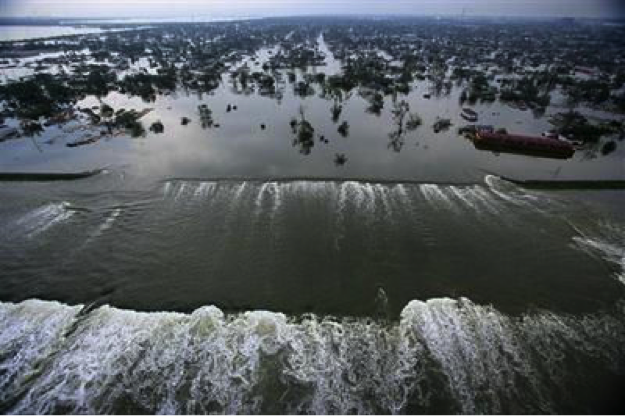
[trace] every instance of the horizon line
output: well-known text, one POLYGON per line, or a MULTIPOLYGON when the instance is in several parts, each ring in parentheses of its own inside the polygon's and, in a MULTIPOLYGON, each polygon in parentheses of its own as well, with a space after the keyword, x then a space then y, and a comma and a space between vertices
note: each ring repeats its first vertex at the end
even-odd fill
MULTIPOLYGON (((220 19, 226 19, 233 21, 253 20, 279 18, 303 18, 307 17, 312 18, 346 18, 350 17, 355 18, 418 18, 473 19, 492 19, 496 18, 517 19, 554 20, 566 19, 583 20, 625 20, 625 15, 621 16, 608 17, 586 16, 570 16, 564 15, 560 16, 520 15, 477 15, 441 14, 416 13, 412 14, 374 13, 330 13, 326 14, 320 13, 308 13, 306 14, 261 15, 238 16, 234 15, 220 14, 213 17, 217 23, 220 19)), ((124 17, 114 16, 107 17, 69 16, 8 16, 0 17, 0 26, 3 21, 16 20, 29 20, 34 21, 41 20, 63 20, 70 21, 85 20, 94 21, 117 20, 121 21, 128 20, 141 20, 145 21, 156 20, 167 20, 171 23, 175 23, 177 18, 186 20, 180 23, 194 23, 187 21, 189 19, 198 19, 210 17, 210 14, 200 14, 198 15, 186 15, 171 17, 157 17, 153 16, 149 17, 131 16, 124 17)), ((204 23, 200 21, 198 23, 204 23)))

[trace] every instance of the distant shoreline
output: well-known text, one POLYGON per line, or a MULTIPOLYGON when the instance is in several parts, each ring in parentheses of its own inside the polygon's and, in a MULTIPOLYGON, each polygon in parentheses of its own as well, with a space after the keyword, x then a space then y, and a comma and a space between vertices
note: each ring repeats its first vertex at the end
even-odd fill
POLYGON ((163 17, 118 17, 114 16, 106 17, 45 17, 40 18, 26 17, 0 17, 0 26, 90 26, 113 25, 158 24, 209 23, 269 19, 277 18, 281 19, 322 18, 335 19, 351 18, 374 19, 397 19, 401 20, 430 19, 474 21, 492 21, 497 22, 524 21, 589 22, 599 22, 625 25, 625 17, 593 17, 539 16, 488 16, 472 15, 468 16, 425 14, 404 15, 390 14, 342 14, 337 14, 253 15, 229 16, 225 15, 219 16, 210 16, 206 14, 191 16, 163 17))

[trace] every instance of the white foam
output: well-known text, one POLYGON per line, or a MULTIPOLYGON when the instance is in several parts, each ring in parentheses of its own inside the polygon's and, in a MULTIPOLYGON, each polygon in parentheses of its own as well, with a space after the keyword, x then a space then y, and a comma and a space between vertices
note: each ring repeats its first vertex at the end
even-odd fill
POLYGON ((187 187, 187 183, 186 182, 182 182, 176 185, 176 193, 174 199, 176 202, 180 200, 184 194, 187 187))
POLYGON ((469 192, 468 190, 459 188, 460 187, 452 186, 448 187, 453 194, 453 195, 457 198, 468 207, 475 211, 478 211, 478 207, 476 203, 470 199, 467 195, 469 192))
POLYGON ((520 376, 531 378, 524 370, 511 320, 489 307, 479 307, 465 299, 460 301, 449 299, 433 299, 426 302, 413 301, 402 311, 402 324, 419 334, 421 340, 440 365, 449 382, 449 386, 454 397, 461 405, 461 413, 501 413, 503 404, 500 395, 504 394, 515 395, 508 385, 510 379, 520 376), (487 394, 478 401, 476 395, 478 391, 487 394))
POLYGON ((359 184, 363 194, 366 195, 366 208, 368 212, 374 212, 376 208, 376 198, 377 198, 374 186, 369 183, 363 183, 359 184))
POLYGON ((493 214, 498 215, 502 212, 502 208, 498 202, 494 199, 492 194, 488 193, 485 189, 480 186, 474 186, 466 189, 467 193, 464 195, 477 203, 481 205, 488 211, 493 214))
POLYGON ((410 199, 405 185, 401 184, 398 184, 393 187, 393 191, 399 196, 401 201, 405 204, 409 204, 410 203, 410 199))
POLYGON ((503 191, 498 189, 501 185, 501 179, 495 176, 491 175, 486 175, 484 179, 490 190, 502 199, 513 204, 522 206, 523 202, 515 198, 503 191))
MULTIPOLYGON (((511 183, 493 175, 486 175, 484 179, 490 190, 492 192, 500 198, 515 205, 530 207, 540 212, 544 212, 539 207, 534 204, 539 201, 540 197, 528 193, 524 190, 511 183)), ((558 203, 554 200, 549 200, 550 204, 558 203)))
POLYGON ((392 213, 392 209, 389 196, 389 193, 388 188, 380 184, 376 184, 374 188, 375 192, 380 195, 380 198, 382 202, 384 208, 388 216, 392 213))
POLYGON ((256 199, 255 204, 257 209, 257 213, 261 211, 263 198, 266 191, 269 186, 269 183, 263 183, 259 189, 256 199))
POLYGON ((339 214, 342 214, 344 212, 346 207, 346 203, 348 199, 349 187, 353 186, 354 182, 349 182, 345 181, 347 182, 342 182, 339 189, 339 195, 338 206, 339 214))
POLYGON ((257 194, 255 202, 256 210, 256 216, 259 216, 261 214, 263 207, 263 201, 266 199, 269 194, 271 201, 270 214, 273 219, 280 208, 282 204, 282 193, 281 186, 283 185, 275 182, 266 182, 261 185, 257 194))
POLYGON ((117 208, 111 212, 111 213, 98 228, 98 229, 93 232, 85 242, 81 248, 83 248, 89 244, 95 239, 101 236, 105 232, 112 227, 114 222, 121 213, 121 209, 117 208))
POLYGON ((454 211, 458 211, 456 205, 446 193, 442 190, 440 186, 433 184, 423 184, 419 186, 423 195, 427 201, 437 206, 443 206, 454 211))
POLYGON ((233 199, 233 205, 237 205, 241 199, 244 192, 247 186, 247 182, 243 182, 237 186, 233 199))
POLYGON ((594 235, 590 233, 586 234, 577 228, 575 229, 582 235, 573 237, 573 239, 579 247, 587 249, 600 254, 606 260, 621 267, 620 270, 615 276, 621 283, 625 284, 625 240, 623 237, 625 234, 625 230, 612 224, 606 223, 602 223, 598 232, 594 235))
POLYGON ((282 205, 282 190, 284 187, 288 187, 288 184, 280 184, 275 182, 271 183, 271 187, 270 187, 273 198, 272 213, 273 218, 279 210, 282 205))
POLYGON ((122 209, 118 208, 111 212, 111 213, 105 221, 100 227, 99 231, 101 233, 111 228, 116 219, 118 218, 121 213, 121 210, 122 209))
POLYGON ((466 299, 440 299, 410 302, 403 310, 399 323, 387 323, 358 318, 324 318, 308 315, 295 319, 280 313, 257 311, 229 315, 212 306, 202 307, 189 315, 176 313, 142 313, 103 306, 78 319, 77 309, 51 302, 29 301, 19 304, 0 304, 0 350, 13 353, 0 355, 0 369, 10 369, 0 373, 0 393, 6 401, 16 400, 8 413, 115 413, 132 410, 150 413, 405 413, 409 404, 427 412, 432 395, 446 398, 461 413, 554 413, 575 364, 590 356, 617 372, 623 370, 625 352, 623 314, 598 314, 579 317, 543 312, 512 318, 491 307, 477 305, 466 299), (48 360, 40 373, 30 370, 42 359, 48 360), (445 385, 432 381, 433 374, 441 374, 445 385), (74 325, 75 329, 65 337, 66 330, 74 325), (21 395, 20 387, 27 387, 21 395))
POLYGON ((284 184, 283 183, 284 188, 288 193, 306 197, 318 197, 329 196, 328 194, 334 195, 336 192, 336 186, 334 183, 318 181, 296 181, 284 184))
POLYGON ((14 394, 19 394, 19 389, 35 374, 38 365, 60 347, 64 333, 73 322, 81 306, 71 307, 55 302, 47 302, 36 300, 28 300, 18 304, 0 303, 0 403, 3 403, 14 394))
POLYGON ((163 191, 163 195, 165 196, 169 196, 170 192, 171 192, 171 188, 172 186, 170 182, 165 182, 162 189, 163 191))
POLYGON ((30 212, 17 220, 16 225, 23 229, 25 233, 28 237, 33 237, 47 230, 53 226, 69 219, 74 213, 74 211, 68 209, 70 205, 69 202, 64 201, 59 203, 52 203, 45 205, 30 212))

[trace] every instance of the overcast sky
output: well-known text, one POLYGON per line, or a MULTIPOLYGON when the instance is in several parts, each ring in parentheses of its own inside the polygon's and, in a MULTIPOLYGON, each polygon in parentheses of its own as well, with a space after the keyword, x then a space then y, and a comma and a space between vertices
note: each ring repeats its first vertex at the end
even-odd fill
POLYGON ((464 9, 467 16, 538 16, 543 17, 560 16, 583 17, 623 17, 625 13, 625 0, 0 0, 0 17, 114 17, 165 18, 184 17, 271 16, 320 14, 385 14, 408 15, 460 15, 464 9))

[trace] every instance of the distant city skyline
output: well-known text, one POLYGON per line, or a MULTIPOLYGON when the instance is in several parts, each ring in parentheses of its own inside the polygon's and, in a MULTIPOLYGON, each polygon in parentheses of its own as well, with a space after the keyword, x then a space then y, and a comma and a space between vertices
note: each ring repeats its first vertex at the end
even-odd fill
POLYGON ((525 0, 521 1, 507 0, 401 0, 397 1, 379 0, 231 0, 184 0, 180 1, 164 0, 0 0, 0 17, 79 18, 137 18, 148 19, 210 17, 260 17, 304 15, 344 15, 348 14, 369 15, 429 15, 452 16, 464 15, 468 16, 557 17, 619 18, 625 17, 625 6, 620 0, 525 0))

